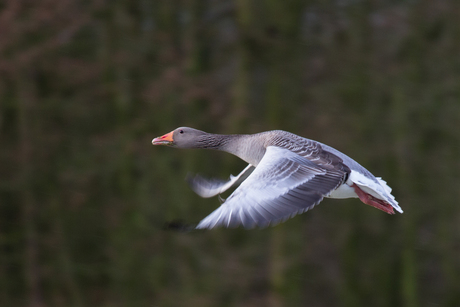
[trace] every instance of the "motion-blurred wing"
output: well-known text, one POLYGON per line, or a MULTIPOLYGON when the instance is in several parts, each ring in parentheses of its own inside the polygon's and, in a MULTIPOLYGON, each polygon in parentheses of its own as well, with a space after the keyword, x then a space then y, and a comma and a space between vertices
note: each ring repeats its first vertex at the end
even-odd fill
POLYGON ((321 200, 342 183, 345 177, 345 172, 338 170, 324 168, 286 149, 269 145, 261 161, 252 173, 228 198, 222 205, 199 223, 197 228, 213 228, 218 226, 235 227, 242 225, 246 228, 251 228, 256 226, 263 227, 283 221, 298 214, 306 211, 318 204, 321 200))
POLYGON ((192 190, 200 196, 204 198, 207 198, 215 196, 224 192, 237 183, 241 179, 243 179, 251 173, 254 168, 250 163, 241 173, 236 176, 230 175, 230 180, 226 181, 215 179, 207 179, 200 176, 196 175, 192 177, 187 177, 187 181, 192 190))

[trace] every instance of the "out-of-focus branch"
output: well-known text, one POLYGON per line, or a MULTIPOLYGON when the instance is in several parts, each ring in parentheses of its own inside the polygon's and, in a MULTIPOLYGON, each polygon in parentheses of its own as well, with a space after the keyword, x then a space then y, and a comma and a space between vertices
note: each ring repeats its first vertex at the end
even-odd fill
POLYGON ((37 2, 31 9, 29 4, 20 1, 10 0, 0 16, 0 71, 11 73, 17 69, 28 66, 42 56, 68 43, 77 32, 94 20, 93 13, 100 9, 104 1, 94 1, 89 8, 75 8, 73 1, 57 1, 53 0, 37 2), (52 34, 45 34, 53 30, 50 29, 60 29, 52 34))

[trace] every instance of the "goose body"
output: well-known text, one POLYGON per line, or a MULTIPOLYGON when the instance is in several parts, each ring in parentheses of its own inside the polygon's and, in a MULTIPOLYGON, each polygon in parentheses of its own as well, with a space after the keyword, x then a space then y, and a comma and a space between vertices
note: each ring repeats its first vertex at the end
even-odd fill
POLYGON ((329 146, 285 131, 277 130, 248 135, 226 135, 212 134, 186 127, 182 127, 152 140, 152 145, 167 145, 180 148, 197 148, 221 150, 236 155, 249 164, 238 176, 231 176, 229 181, 208 180, 198 176, 189 179, 190 187, 202 197, 211 197, 221 193, 240 182, 239 186, 218 208, 199 223, 197 228, 234 227, 241 225, 247 228, 264 227, 278 223, 313 208, 325 197, 334 198, 358 198, 365 203, 390 214, 394 214, 394 209, 401 213, 403 212, 395 199, 391 194, 391 188, 380 178, 376 177, 358 163, 346 155, 329 146))

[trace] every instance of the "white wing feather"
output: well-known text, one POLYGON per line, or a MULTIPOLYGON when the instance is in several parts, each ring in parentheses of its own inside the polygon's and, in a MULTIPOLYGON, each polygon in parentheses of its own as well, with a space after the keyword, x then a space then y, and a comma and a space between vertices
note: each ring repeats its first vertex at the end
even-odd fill
POLYGON ((213 228, 217 226, 234 227, 241 225, 249 229, 256 226, 263 227, 280 222, 297 214, 305 212, 319 203, 322 199, 343 182, 345 173, 335 170, 326 169, 286 149, 269 145, 261 161, 252 173, 228 198, 222 205, 199 223, 197 228, 213 228))

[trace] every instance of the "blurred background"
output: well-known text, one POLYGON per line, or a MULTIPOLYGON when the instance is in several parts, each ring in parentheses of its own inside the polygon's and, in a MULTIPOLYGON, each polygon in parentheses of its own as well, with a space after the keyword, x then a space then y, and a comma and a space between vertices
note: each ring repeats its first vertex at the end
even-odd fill
POLYGON ((105 1, 49 0, 7 0, 0 3, 0 306, 271 306, 460 306, 460 2, 454 0, 370 1, 346 0, 327 1, 129 0, 105 1), (225 179, 242 171, 246 163, 226 153, 200 150, 178 150, 150 145, 151 139, 183 125, 215 133, 253 133, 280 128, 330 145, 349 155, 388 182, 405 213, 390 216, 356 200, 324 200, 319 206, 278 226, 260 230, 220 229, 209 231, 186 231, 179 224, 195 224, 220 205, 217 198, 202 199, 190 190, 184 180, 188 172, 225 179))

